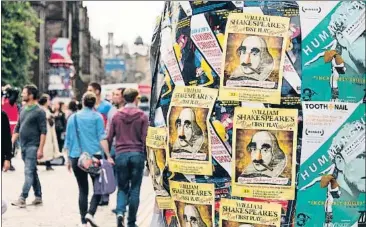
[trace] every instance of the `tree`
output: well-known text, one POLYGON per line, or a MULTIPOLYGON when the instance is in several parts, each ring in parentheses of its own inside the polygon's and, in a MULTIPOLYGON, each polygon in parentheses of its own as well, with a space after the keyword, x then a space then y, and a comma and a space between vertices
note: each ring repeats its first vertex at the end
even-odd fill
POLYGON ((14 86, 21 86, 30 82, 29 70, 33 60, 37 58, 34 53, 38 45, 36 38, 36 29, 40 22, 37 13, 32 8, 29 2, 22 2, 18 1, 7 2, 1 1, 1 38, 2 36, 1 45, 2 46, 1 55, 2 59, 1 64, 1 81, 2 85, 7 84, 14 86))

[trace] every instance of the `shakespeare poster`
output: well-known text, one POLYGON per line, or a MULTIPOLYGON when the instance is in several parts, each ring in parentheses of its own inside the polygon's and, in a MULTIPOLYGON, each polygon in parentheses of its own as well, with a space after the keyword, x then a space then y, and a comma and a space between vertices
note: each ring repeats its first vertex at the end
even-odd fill
POLYGON ((235 109, 234 122, 233 147, 233 162, 232 166, 233 170, 232 184, 233 188, 232 192, 233 196, 257 198, 272 199, 293 200, 295 195, 296 154, 297 138, 298 110, 294 109, 275 109, 239 107, 235 109))
POLYGON ((365 96, 366 66, 366 62, 365 58, 366 54, 365 9, 365 1, 299 1, 301 21, 301 27, 303 36, 302 47, 302 63, 303 61, 302 76, 303 81, 302 88, 302 99, 305 101, 321 101, 344 102, 351 102, 356 103, 365 96))
POLYGON ((161 128, 149 127, 147 136, 146 140, 147 156, 147 160, 153 185, 154 190, 156 194, 156 198, 160 209, 172 209, 172 202, 169 195, 168 190, 164 187, 163 180, 163 172, 166 166, 166 150, 167 128, 161 128))
POLYGON ((280 227, 281 221, 281 205, 276 203, 265 203, 244 201, 238 200, 226 199, 222 199, 220 206, 220 220, 219 227, 280 227))
POLYGON ((285 53, 288 41, 289 18, 274 16, 268 16, 257 14, 250 14, 246 13, 238 14, 229 14, 225 35, 226 45, 224 47, 222 65, 222 70, 220 78, 220 92, 219 96, 220 100, 255 102, 263 103, 280 104, 281 100, 281 94, 283 67, 285 58, 285 53))
POLYGON ((290 19, 290 24, 288 32, 289 39, 288 40, 283 70, 283 76, 281 96, 281 107, 300 107, 301 85, 301 39, 300 18, 298 5, 296 1, 244 1, 244 12, 259 13, 266 15, 289 17, 290 19))
POLYGON ((211 115, 212 109, 217 96, 217 90, 208 88, 198 87, 188 87, 176 86, 170 105, 170 108, 168 114, 168 160, 170 171, 186 174, 207 175, 212 175, 211 139, 209 128, 209 118, 211 115))
POLYGON ((170 181, 170 190, 171 194, 176 206, 176 211, 180 225, 182 227, 189 227, 193 226, 202 227, 214 227, 214 209, 215 199, 214 184, 193 183, 185 182, 170 181))
POLYGON ((365 104, 357 103, 323 102, 307 102, 303 103, 304 119, 303 148, 302 153, 306 153, 301 158, 296 209, 296 226, 322 226, 326 227, 341 226, 359 227, 366 226, 366 199, 365 194, 366 190, 365 147, 366 120, 365 111, 365 104))

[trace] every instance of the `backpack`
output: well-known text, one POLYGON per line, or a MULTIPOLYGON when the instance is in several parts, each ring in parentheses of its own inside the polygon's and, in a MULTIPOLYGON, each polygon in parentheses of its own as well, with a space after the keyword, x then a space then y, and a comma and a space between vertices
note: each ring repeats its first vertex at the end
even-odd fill
POLYGON ((99 195, 107 195, 111 194, 115 191, 116 187, 116 183, 113 168, 111 164, 106 160, 102 159, 101 161, 100 159, 101 167, 100 165, 101 169, 99 176, 97 176, 94 180, 94 194, 99 195))

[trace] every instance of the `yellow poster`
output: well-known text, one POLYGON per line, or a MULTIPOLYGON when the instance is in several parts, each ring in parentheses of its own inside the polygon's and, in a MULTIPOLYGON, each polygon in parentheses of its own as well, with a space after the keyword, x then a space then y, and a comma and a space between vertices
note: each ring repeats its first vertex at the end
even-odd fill
POLYGON ((146 140, 147 154, 147 159, 149 167, 151 177, 154 190, 156 194, 156 198, 158 205, 160 209, 171 209, 174 207, 171 199, 169 195, 168 190, 164 187, 163 180, 163 172, 166 166, 166 152, 167 128, 161 128, 149 127, 147 136, 146 140))
POLYGON ((281 221, 281 205, 276 203, 271 203, 251 202, 238 200, 226 199, 221 199, 220 206, 220 216, 219 227, 280 227, 281 221))
POLYGON ((179 223, 181 227, 189 227, 193 226, 202 227, 213 227, 214 225, 215 194, 214 193, 214 184, 210 184, 182 182, 170 181, 170 192, 173 200, 174 200, 179 223))
POLYGON ((225 40, 222 65, 222 70, 220 78, 220 89, 219 100, 255 102, 264 103, 280 104, 283 67, 285 56, 286 43, 288 38, 289 18, 284 17, 260 15, 261 14, 234 13, 229 15, 226 27, 225 40))
POLYGON ((294 200, 295 192, 297 134, 298 114, 298 109, 278 109, 272 108, 270 109, 262 108, 239 107, 235 109, 234 118, 233 149, 233 172, 232 182, 233 186, 232 191, 233 196, 268 199, 294 200))
POLYGON ((190 87, 176 86, 174 90, 169 109, 168 116, 168 152, 167 152, 169 168, 172 172, 177 172, 185 174, 212 175, 211 141, 208 130, 209 120, 214 103, 217 97, 217 90, 215 89, 200 87, 190 87))

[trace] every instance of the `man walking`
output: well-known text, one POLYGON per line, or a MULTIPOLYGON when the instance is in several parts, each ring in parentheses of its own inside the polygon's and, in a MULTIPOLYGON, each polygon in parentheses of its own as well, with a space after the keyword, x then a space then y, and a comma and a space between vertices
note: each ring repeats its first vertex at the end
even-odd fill
POLYGON ((37 101, 39 93, 37 87, 33 85, 26 85, 21 93, 22 99, 25 103, 25 106, 21 112, 20 117, 15 129, 12 139, 13 145, 19 136, 20 138, 22 158, 25 164, 25 180, 21 194, 18 200, 12 203, 12 205, 24 208, 26 206, 26 202, 31 186, 33 188, 36 199, 31 203, 34 205, 42 204, 42 197, 41 186, 37 172, 37 159, 41 159, 43 156, 43 148, 46 140, 47 128, 46 113, 38 106, 37 101))
POLYGON ((95 106, 96 111, 100 113, 102 115, 104 122, 105 127, 107 124, 108 114, 112 107, 112 104, 105 100, 102 100, 101 97, 101 85, 95 82, 93 82, 89 84, 88 89, 89 92, 93 92, 96 96, 97 98, 95 106))
POLYGON ((138 91, 134 89, 129 88, 124 91, 123 95, 126 105, 116 113, 112 120, 112 122, 108 134, 108 141, 111 146, 114 138, 116 138, 115 142, 116 152, 116 171, 118 184, 117 205, 116 211, 117 217, 117 227, 125 227, 124 222, 127 202, 129 204, 128 223, 127 227, 135 227, 136 217, 139 205, 140 189, 143 175, 145 158, 145 153, 144 155, 148 123, 147 115, 137 107, 138 99, 138 91))

